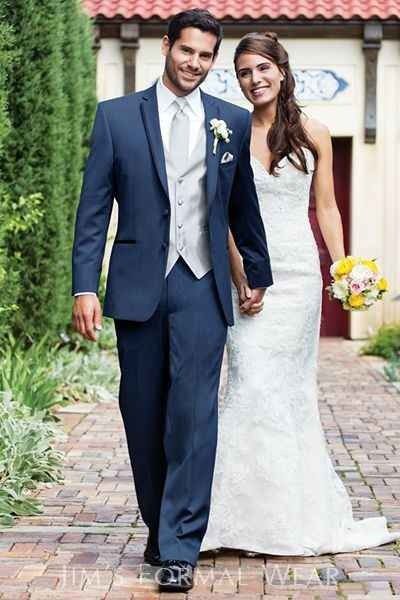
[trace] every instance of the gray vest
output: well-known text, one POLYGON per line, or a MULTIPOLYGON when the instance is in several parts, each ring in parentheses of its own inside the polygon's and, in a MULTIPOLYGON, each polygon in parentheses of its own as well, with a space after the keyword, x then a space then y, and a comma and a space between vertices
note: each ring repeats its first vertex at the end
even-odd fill
POLYGON ((171 163, 168 150, 165 148, 166 167, 171 208, 170 237, 166 277, 180 256, 182 257, 195 276, 199 279, 205 275, 212 267, 210 248, 208 224, 208 215, 206 191, 206 129, 202 127, 194 149, 189 157, 187 166, 184 173, 177 173, 171 163))

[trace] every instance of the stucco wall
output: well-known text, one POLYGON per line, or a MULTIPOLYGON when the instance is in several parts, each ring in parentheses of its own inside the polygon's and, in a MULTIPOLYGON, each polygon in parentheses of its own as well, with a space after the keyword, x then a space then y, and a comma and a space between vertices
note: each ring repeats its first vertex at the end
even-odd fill
MULTIPOLYGON (((400 93, 400 43, 396 41, 384 41, 379 55, 378 70, 378 132, 376 144, 364 144, 364 59, 361 40, 282 39, 290 55, 292 68, 317 76, 332 72, 337 79, 344 82, 344 89, 334 94, 328 99, 319 98, 319 92, 309 95, 302 101, 306 113, 324 122, 330 129, 332 136, 351 136, 353 141, 351 204, 351 253, 378 258, 391 283, 392 291, 384 302, 365 313, 351 315, 351 335, 355 338, 364 337, 383 322, 389 322, 400 318, 400 303, 391 302, 391 296, 400 292, 400 211, 398 199, 400 184, 400 112, 398 108, 400 93)), ((123 91, 123 68, 119 40, 103 40, 98 56, 98 94, 100 99, 121 95, 123 91)), ((152 84, 163 69, 163 61, 160 51, 160 41, 156 39, 141 39, 137 56, 136 89, 140 90, 152 84)), ((225 39, 215 69, 231 69, 233 52, 238 40, 225 39)), ((232 100, 246 106, 245 101, 232 90, 232 100)), ((329 88, 320 77, 321 87, 329 88)), ((209 91, 215 89, 215 80, 209 91)))

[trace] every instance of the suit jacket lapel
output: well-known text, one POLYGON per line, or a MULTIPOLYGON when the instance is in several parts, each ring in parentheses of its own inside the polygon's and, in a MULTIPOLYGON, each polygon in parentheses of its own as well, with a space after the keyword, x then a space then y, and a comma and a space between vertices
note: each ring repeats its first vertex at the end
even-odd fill
POLYGON ((205 122, 207 142, 206 146, 207 182, 207 192, 208 206, 210 207, 215 196, 218 177, 218 170, 220 159, 221 142, 218 143, 216 154, 213 154, 214 134, 210 129, 210 121, 214 118, 219 118, 219 107, 212 97, 202 92, 202 97, 205 114, 205 122))
POLYGON ((151 152, 156 170, 161 183, 167 197, 169 197, 167 176, 163 144, 161 134, 158 109, 156 90, 156 85, 144 92, 142 102, 140 106, 144 125, 150 147, 151 152))

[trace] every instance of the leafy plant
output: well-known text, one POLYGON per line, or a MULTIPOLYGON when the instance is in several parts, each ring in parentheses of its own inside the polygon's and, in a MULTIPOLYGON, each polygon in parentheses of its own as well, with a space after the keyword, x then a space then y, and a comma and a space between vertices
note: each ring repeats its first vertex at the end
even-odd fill
POLYGON ((361 348, 361 353, 367 355, 373 355, 380 356, 389 360, 393 360, 400 355, 400 324, 394 324, 392 325, 385 325, 379 328, 378 332, 361 348))
POLYGON ((21 340, 17 341, 10 335, 6 338, 7 342, 0 351, 0 390, 10 390, 15 400, 29 408, 31 414, 41 413, 43 417, 50 417, 50 408, 61 401, 57 391, 58 383, 52 372, 54 362, 57 349, 48 347, 48 339, 44 336, 41 341, 25 349, 21 340))
POLYGON ((56 357, 53 369, 53 375, 58 381, 58 391, 64 402, 79 401, 95 401, 101 399, 113 397, 117 394, 118 388, 118 380, 119 372, 116 358, 113 354, 106 352, 93 351, 88 353, 77 351, 72 352, 65 348, 59 351, 56 357))
POLYGON ((6 393, 0 393, 0 411, 2 415, 0 422, 0 525, 5 526, 12 525, 15 516, 37 514, 41 511, 40 502, 31 495, 40 483, 62 481, 60 468, 63 460, 63 453, 53 447, 56 441, 63 436, 54 425, 43 421, 31 413, 29 408, 7 397, 6 393))
POLYGON ((393 358, 384 366, 384 374, 387 379, 392 382, 396 382, 400 381, 400 355, 399 357, 393 358))

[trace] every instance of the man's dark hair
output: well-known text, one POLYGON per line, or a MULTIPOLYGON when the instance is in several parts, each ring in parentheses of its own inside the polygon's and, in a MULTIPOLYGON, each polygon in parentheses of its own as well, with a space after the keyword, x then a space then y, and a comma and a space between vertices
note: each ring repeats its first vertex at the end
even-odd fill
POLYGON ((217 54, 222 40, 222 27, 212 14, 209 11, 201 9, 192 9, 177 13, 169 23, 167 35, 169 39, 171 47, 179 38, 182 30, 189 27, 194 27, 204 32, 208 32, 216 36, 217 40, 214 50, 214 56, 217 54))

